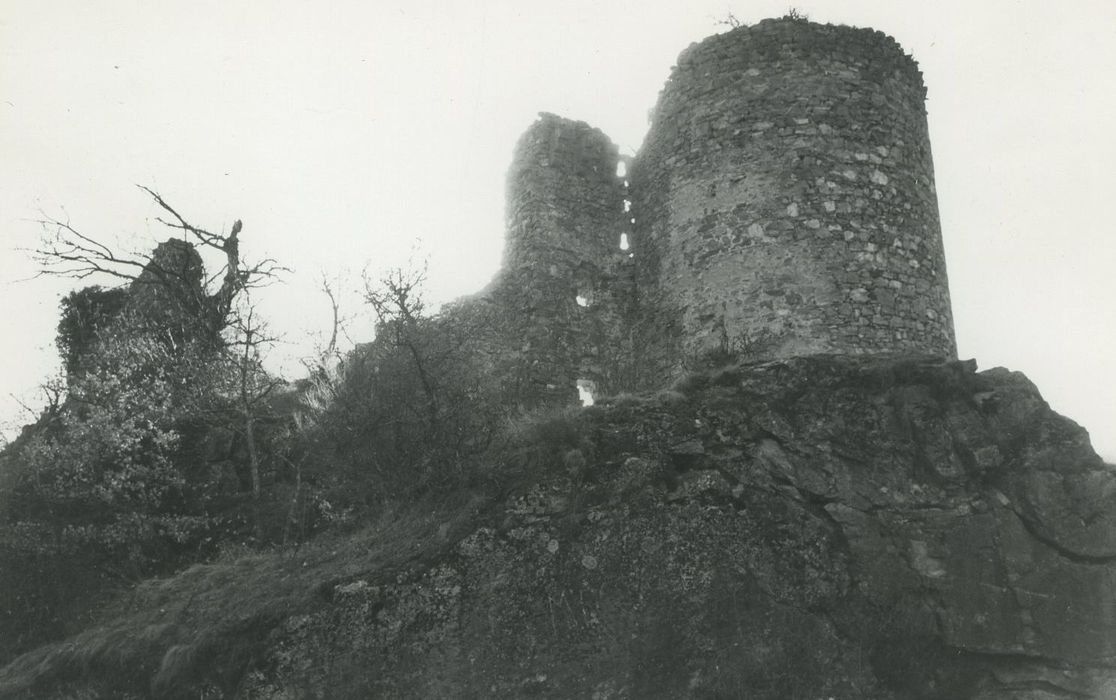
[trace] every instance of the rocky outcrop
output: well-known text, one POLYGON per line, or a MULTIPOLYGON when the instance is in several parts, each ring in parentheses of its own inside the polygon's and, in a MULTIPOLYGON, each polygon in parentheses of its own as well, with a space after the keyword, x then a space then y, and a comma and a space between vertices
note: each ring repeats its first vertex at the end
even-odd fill
POLYGON ((973 364, 935 360, 811 357, 724 370, 695 378, 652 399, 622 398, 566 421, 579 423, 536 432, 556 436, 536 449, 555 458, 553 474, 505 501, 494 515, 429 565, 391 576, 375 571, 333 584, 319 608, 288 618, 273 630, 240 689, 241 697, 925 698, 990 700, 1116 697, 1116 585, 1116 472, 1091 451, 1085 430, 1052 412, 1026 377, 1001 369, 976 373, 973 364))
POLYGON ((1081 427, 1054 413, 1022 374, 941 359, 813 356, 691 374, 670 390, 643 397, 622 396, 588 409, 557 412, 522 429, 519 447, 505 454, 501 480, 520 484, 504 495, 438 515, 420 514, 421 527, 391 523, 358 536, 228 564, 193 567, 176 578, 144 584, 104 626, 22 657, 0 671, 0 697, 54 697, 421 698, 452 697, 1044 700, 1116 698, 1116 468, 1098 459, 1081 427))

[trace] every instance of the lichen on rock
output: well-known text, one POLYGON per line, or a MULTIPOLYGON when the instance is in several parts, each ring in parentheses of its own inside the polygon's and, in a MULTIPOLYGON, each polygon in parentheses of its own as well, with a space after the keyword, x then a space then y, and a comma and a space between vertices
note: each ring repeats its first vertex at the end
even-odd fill
POLYGON ((556 472, 522 495, 511 495, 496 512, 499 527, 479 526, 436 564, 374 589, 343 582, 334 601, 309 618, 279 627, 260 663, 269 679, 245 697, 286 697, 276 688, 309 687, 312 697, 335 697, 338 679, 350 678, 349 692, 386 697, 545 697, 684 698, 729 697, 981 698, 1014 699, 1024 687, 1100 699, 1116 649, 1116 624, 1109 604, 1116 568, 1108 543, 1116 502, 1098 497, 1116 487, 1116 473, 1088 449, 1084 431, 1051 411, 1022 375, 941 360, 816 357, 772 362, 724 373, 681 401, 596 408, 586 429, 595 455, 581 484, 556 472), (1050 473, 1073 474, 1092 486, 1089 490, 1051 483, 1050 473), (1033 498, 1036 480, 1047 498, 1033 498))

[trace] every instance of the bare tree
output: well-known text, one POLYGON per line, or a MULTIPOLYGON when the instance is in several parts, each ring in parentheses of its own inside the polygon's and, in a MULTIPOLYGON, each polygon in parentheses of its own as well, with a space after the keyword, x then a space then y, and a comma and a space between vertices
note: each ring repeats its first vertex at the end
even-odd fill
POLYGON ((164 336, 169 330, 163 326, 171 321, 199 327, 218 342, 206 362, 212 363, 208 381, 215 381, 221 401, 199 409, 198 417, 215 427, 224 427, 240 437, 247 454, 254 530, 258 540, 262 533, 260 509, 264 457, 260 438, 261 424, 274 422, 268 399, 284 381, 267 373, 263 366, 263 350, 275 341, 259 320, 250 298, 252 290, 274 283, 286 269, 269 257, 257 263, 247 262, 241 254, 240 237, 244 225, 237 219, 226 233, 216 233, 191 223, 153 189, 139 185, 165 215, 155 220, 181 234, 181 241, 169 255, 160 252, 165 243, 150 253, 123 254, 65 221, 43 218, 44 238, 33 254, 40 265, 40 274, 83 279, 97 275, 108 275, 128 283, 128 296, 135 302, 135 292, 149 286, 156 288, 148 307, 126 318, 129 327, 164 336), (224 264, 207 276, 198 249, 218 252, 224 264), (169 301, 177 307, 171 315, 157 307, 169 301))
POLYGON ((430 358, 426 357, 429 350, 423 341, 420 326, 427 321, 425 314, 425 303, 421 295, 427 270, 425 264, 420 268, 405 269, 395 268, 387 272, 376 284, 365 278, 365 299, 372 308, 380 322, 376 333, 391 333, 391 344, 405 350, 410 357, 426 398, 426 405, 431 428, 437 425, 440 410, 439 394, 430 370, 430 358))
POLYGON ((248 453, 248 464, 251 490, 254 533, 258 541, 262 539, 262 525, 260 511, 261 490, 261 458, 257 430, 261 421, 272 419, 267 402, 274 391, 285 384, 283 380, 268 374, 262 366, 261 348, 274 342, 276 338, 268 335, 264 326, 255 320, 255 309, 249 305, 244 313, 235 315, 235 337, 229 342, 235 351, 227 354, 232 365, 230 394, 233 402, 236 423, 248 453))
POLYGON ((158 222, 181 233, 184 241, 195 247, 216 251, 223 257, 224 264, 218 271, 196 286, 190 278, 194 268, 169 264, 152 253, 125 254, 82 232, 67 221, 46 217, 38 221, 44 228, 43 240, 32 254, 40 266, 40 274, 83 279, 96 275, 107 275, 129 283, 156 284, 196 296, 193 306, 201 312, 208 327, 218 333, 228 326, 235 299, 240 292, 270 284, 286 269, 270 258, 254 263, 247 262, 240 254, 240 234, 243 228, 240 220, 235 221, 228 233, 214 233, 190 223, 157 192, 143 185, 138 185, 171 219, 157 217, 158 222), (213 293, 208 292, 219 280, 220 284, 213 293))

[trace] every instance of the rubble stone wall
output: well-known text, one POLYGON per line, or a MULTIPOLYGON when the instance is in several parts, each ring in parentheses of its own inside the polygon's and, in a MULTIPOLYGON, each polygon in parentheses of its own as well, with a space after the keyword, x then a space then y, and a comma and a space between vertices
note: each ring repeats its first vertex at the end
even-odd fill
POLYGON ((508 174, 506 246, 503 269, 486 291, 457 307, 456 314, 484 308, 496 332, 479 346, 526 404, 574 402, 577 382, 591 382, 600 393, 663 386, 692 359, 718 346, 747 350, 753 358, 779 358, 821 353, 910 353, 955 358, 956 352, 924 103, 925 89, 917 65, 894 40, 878 31, 782 19, 737 28, 691 46, 681 56, 660 96, 645 143, 634 159, 624 158, 604 132, 582 123, 543 113, 520 139, 508 174), (620 234, 627 234, 632 249, 621 249, 620 234))
POLYGON ((456 306, 452 315, 483 313, 492 329, 479 344, 482 352, 490 355, 497 374, 516 386, 513 392, 523 404, 572 403, 578 398, 578 381, 601 392, 628 383, 621 377, 630 354, 624 334, 631 286, 624 281, 632 264, 619 246, 621 233, 625 232, 624 178, 618 174, 619 148, 597 128, 549 114, 542 114, 519 140, 508 174, 506 205, 507 238, 502 269, 491 285, 479 295, 456 306))
POLYGON ((783 19, 742 27, 695 44, 682 54, 656 105, 650 132, 634 164, 632 182, 637 219, 635 243, 644 282, 659 285, 664 312, 680 316, 683 349, 697 350, 728 336, 767 340, 770 355, 783 357, 822 352, 864 353, 915 352, 954 358, 956 353, 924 104, 925 90, 917 65, 893 39, 877 31, 783 19))

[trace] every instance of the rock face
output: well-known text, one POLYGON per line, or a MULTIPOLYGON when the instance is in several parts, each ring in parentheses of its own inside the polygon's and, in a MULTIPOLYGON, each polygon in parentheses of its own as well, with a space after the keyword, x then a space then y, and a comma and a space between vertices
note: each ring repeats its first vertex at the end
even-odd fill
POLYGON ((622 399, 572 418, 578 434, 534 445, 536 457, 555 460, 551 476, 511 496, 436 561, 391 572, 375 571, 332 584, 318 607, 288 618, 273 629, 237 693, 249 698, 362 697, 813 698, 988 700, 1116 697, 1116 498, 1116 472, 1095 455, 1082 428, 1052 412, 1026 377, 1000 369, 976 373, 972 364, 928 359, 862 359, 820 356, 780 361, 704 374, 652 399, 622 399))

